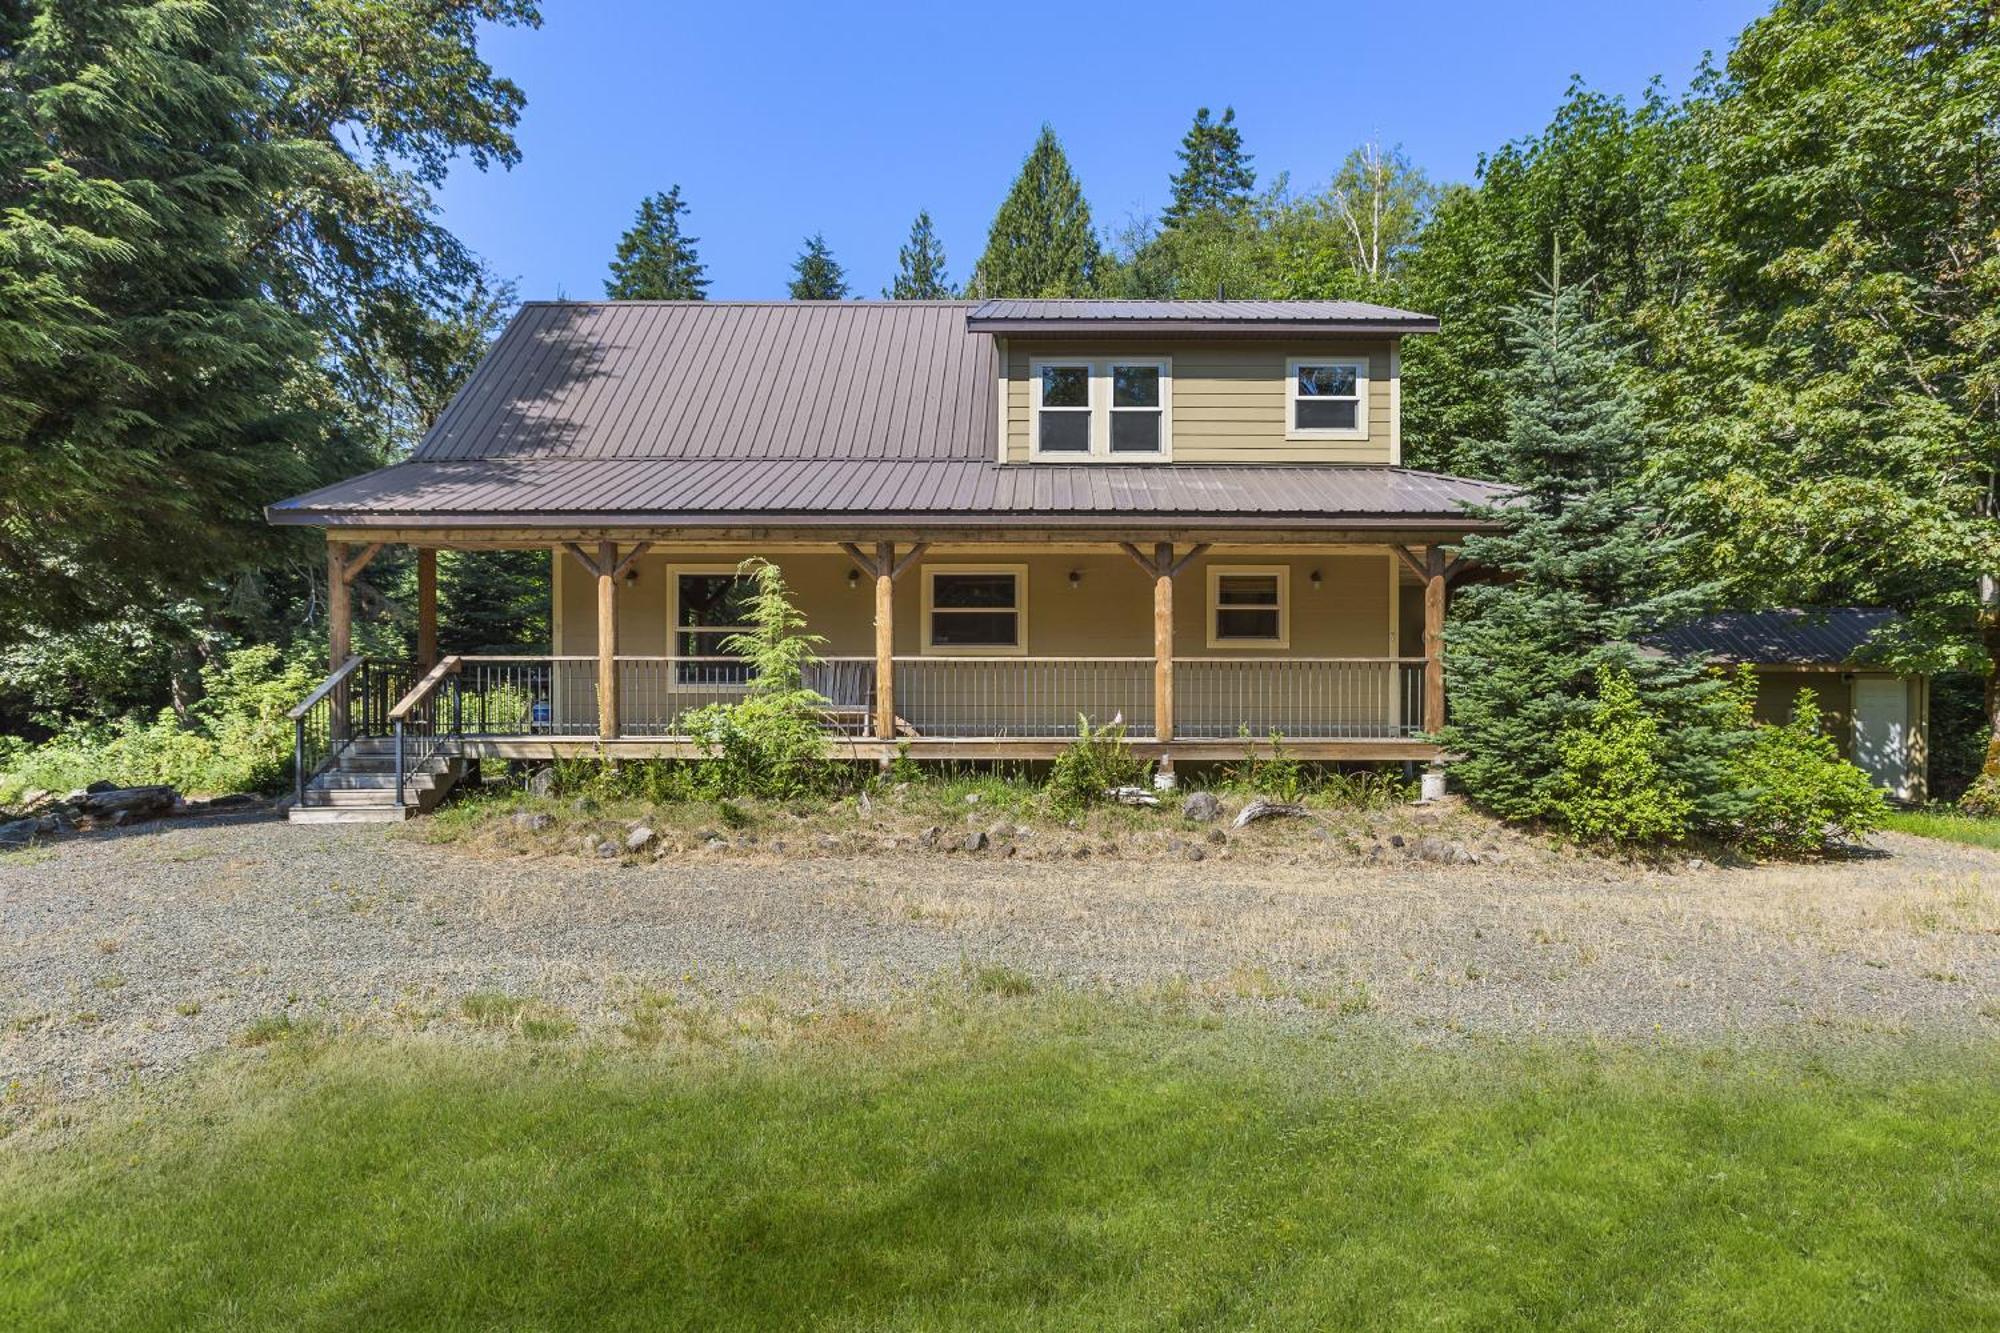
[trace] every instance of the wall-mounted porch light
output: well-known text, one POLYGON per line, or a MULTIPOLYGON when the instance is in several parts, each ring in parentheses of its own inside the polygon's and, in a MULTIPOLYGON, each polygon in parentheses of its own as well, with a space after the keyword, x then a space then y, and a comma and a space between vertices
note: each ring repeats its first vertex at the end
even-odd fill
POLYGON ((1082 581, 1082 576, 1080 571, 1072 569, 1067 576, 1067 580, 1069 587, 1073 590, 1079 588, 1082 581))
POLYGON ((1316 568, 1309 572, 1309 581, 1313 588, 1318 589, 1322 583, 1322 574, 1320 570, 1316 568))
POLYGON ((846 575, 846 581, 850 590, 857 588, 860 580, 860 572, 857 568, 850 567, 846 575))

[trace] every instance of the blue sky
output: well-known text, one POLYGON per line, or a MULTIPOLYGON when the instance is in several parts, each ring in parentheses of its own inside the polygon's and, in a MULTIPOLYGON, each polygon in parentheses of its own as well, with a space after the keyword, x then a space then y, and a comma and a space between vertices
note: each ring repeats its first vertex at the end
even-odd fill
POLYGON ((1706 50, 1721 56, 1767 0, 1548 0, 1542 3, 1443 2, 1311 7, 1163 3, 1123 6, 672 4, 627 0, 546 0, 542 29, 488 33, 488 58, 527 92, 518 168, 484 174, 462 165, 442 192, 445 221, 529 298, 597 299, 614 245, 644 195, 680 183, 716 298, 781 298, 803 236, 823 231, 857 295, 878 296, 918 208, 931 209, 958 281, 978 257, 992 216, 1043 120, 1053 124, 1077 168, 1100 228, 1156 211, 1165 199, 1176 146, 1197 105, 1233 105, 1262 181, 1287 170, 1296 186, 1325 181, 1351 146, 1370 138, 1398 144, 1437 179, 1470 180, 1480 153, 1544 126, 1574 73, 1599 89, 1636 96, 1654 74, 1681 91, 1706 50))

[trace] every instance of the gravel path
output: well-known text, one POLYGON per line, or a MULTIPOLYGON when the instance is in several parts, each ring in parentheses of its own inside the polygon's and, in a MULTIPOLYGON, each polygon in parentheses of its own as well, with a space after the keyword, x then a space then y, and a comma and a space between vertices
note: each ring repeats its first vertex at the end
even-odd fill
POLYGON ((1471 867, 1000 861, 911 851, 874 859, 776 859, 740 851, 679 857, 644 866, 490 856, 423 843, 379 826, 300 827, 261 821, 146 829, 0 858, 0 1101, 16 1112, 176 1069, 280 1014, 298 1022, 425 1027, 465 1022, 464 996, 485 991, 532 998, 588 1033, 614 1033, 646 1002, 715 1007, 873 1005, 990 965, 1124 994, 1265 1007, 1307 1021, 1346 1021, 1361 1011, 1415 1033, 1703 1038, 1794 1027, 1912 1034, 2000 1030, 2000 854, 1887 834, 1881 857, 1832 865, 1651 873, 1603 865, 1471 867))

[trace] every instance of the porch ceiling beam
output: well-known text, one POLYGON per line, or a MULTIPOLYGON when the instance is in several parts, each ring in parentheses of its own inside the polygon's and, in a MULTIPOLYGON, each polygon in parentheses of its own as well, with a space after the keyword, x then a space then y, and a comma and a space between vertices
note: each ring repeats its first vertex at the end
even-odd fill
POLYGON ((1419 579, 1429 578, 1429 573, 1423 560, 1421 560, 1406 546, 1398 544, 1391 547, 1399 559, 1409 571, 1419 579))
POLYGON ((1194 545, 1166 570, 1167 577, 1177 576, 1185 567, 1210 549, 1212 543, 1200 542, 1194 545))
POLYGON ((1119 541, 1118 545, 1141 569, 1149 577, 1157 577, 1160 572, 1153 557, 1142 553, 1135 543, 1128 541, 1119 541))
POLYGON ((888 576, 893 580, 898 578, 929 550, 930 545, 929 541, 916 541, 907 553, 894 563, 888 576))
POLYGON ((585 552, 577 542, 567 541, 562 543, 562 548, 572 555, 592 577, 601 577, 606 571, 599 568, 597 560, 585 552))
POLYGON ((857 565, 864 574, 872 578, 879 577, 880 572, 873 557, 867 554, 854 542, 842 540, 839 544, 841 550, 857 565))

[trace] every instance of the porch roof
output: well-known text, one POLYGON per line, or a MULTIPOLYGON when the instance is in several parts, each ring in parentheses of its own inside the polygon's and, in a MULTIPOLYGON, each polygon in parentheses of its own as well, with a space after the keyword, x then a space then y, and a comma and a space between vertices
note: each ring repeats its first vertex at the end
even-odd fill
POLYGON ((952 460, 742 458, 593 460, 546 458, 473 461, 409 461, 272 505, 267 514, 273 523, 318 526, 374 525, 559 527, 576 525, 697 526, 714 523, 797 526, 929 523, 941 526, 1048 527, 1119 522, 1322 528, 1407 524, 1476 527, 1463 506, 1501 500, 1507 491, 1499 485, 1396 467, 1248 465, 1051 466, 952 460))

